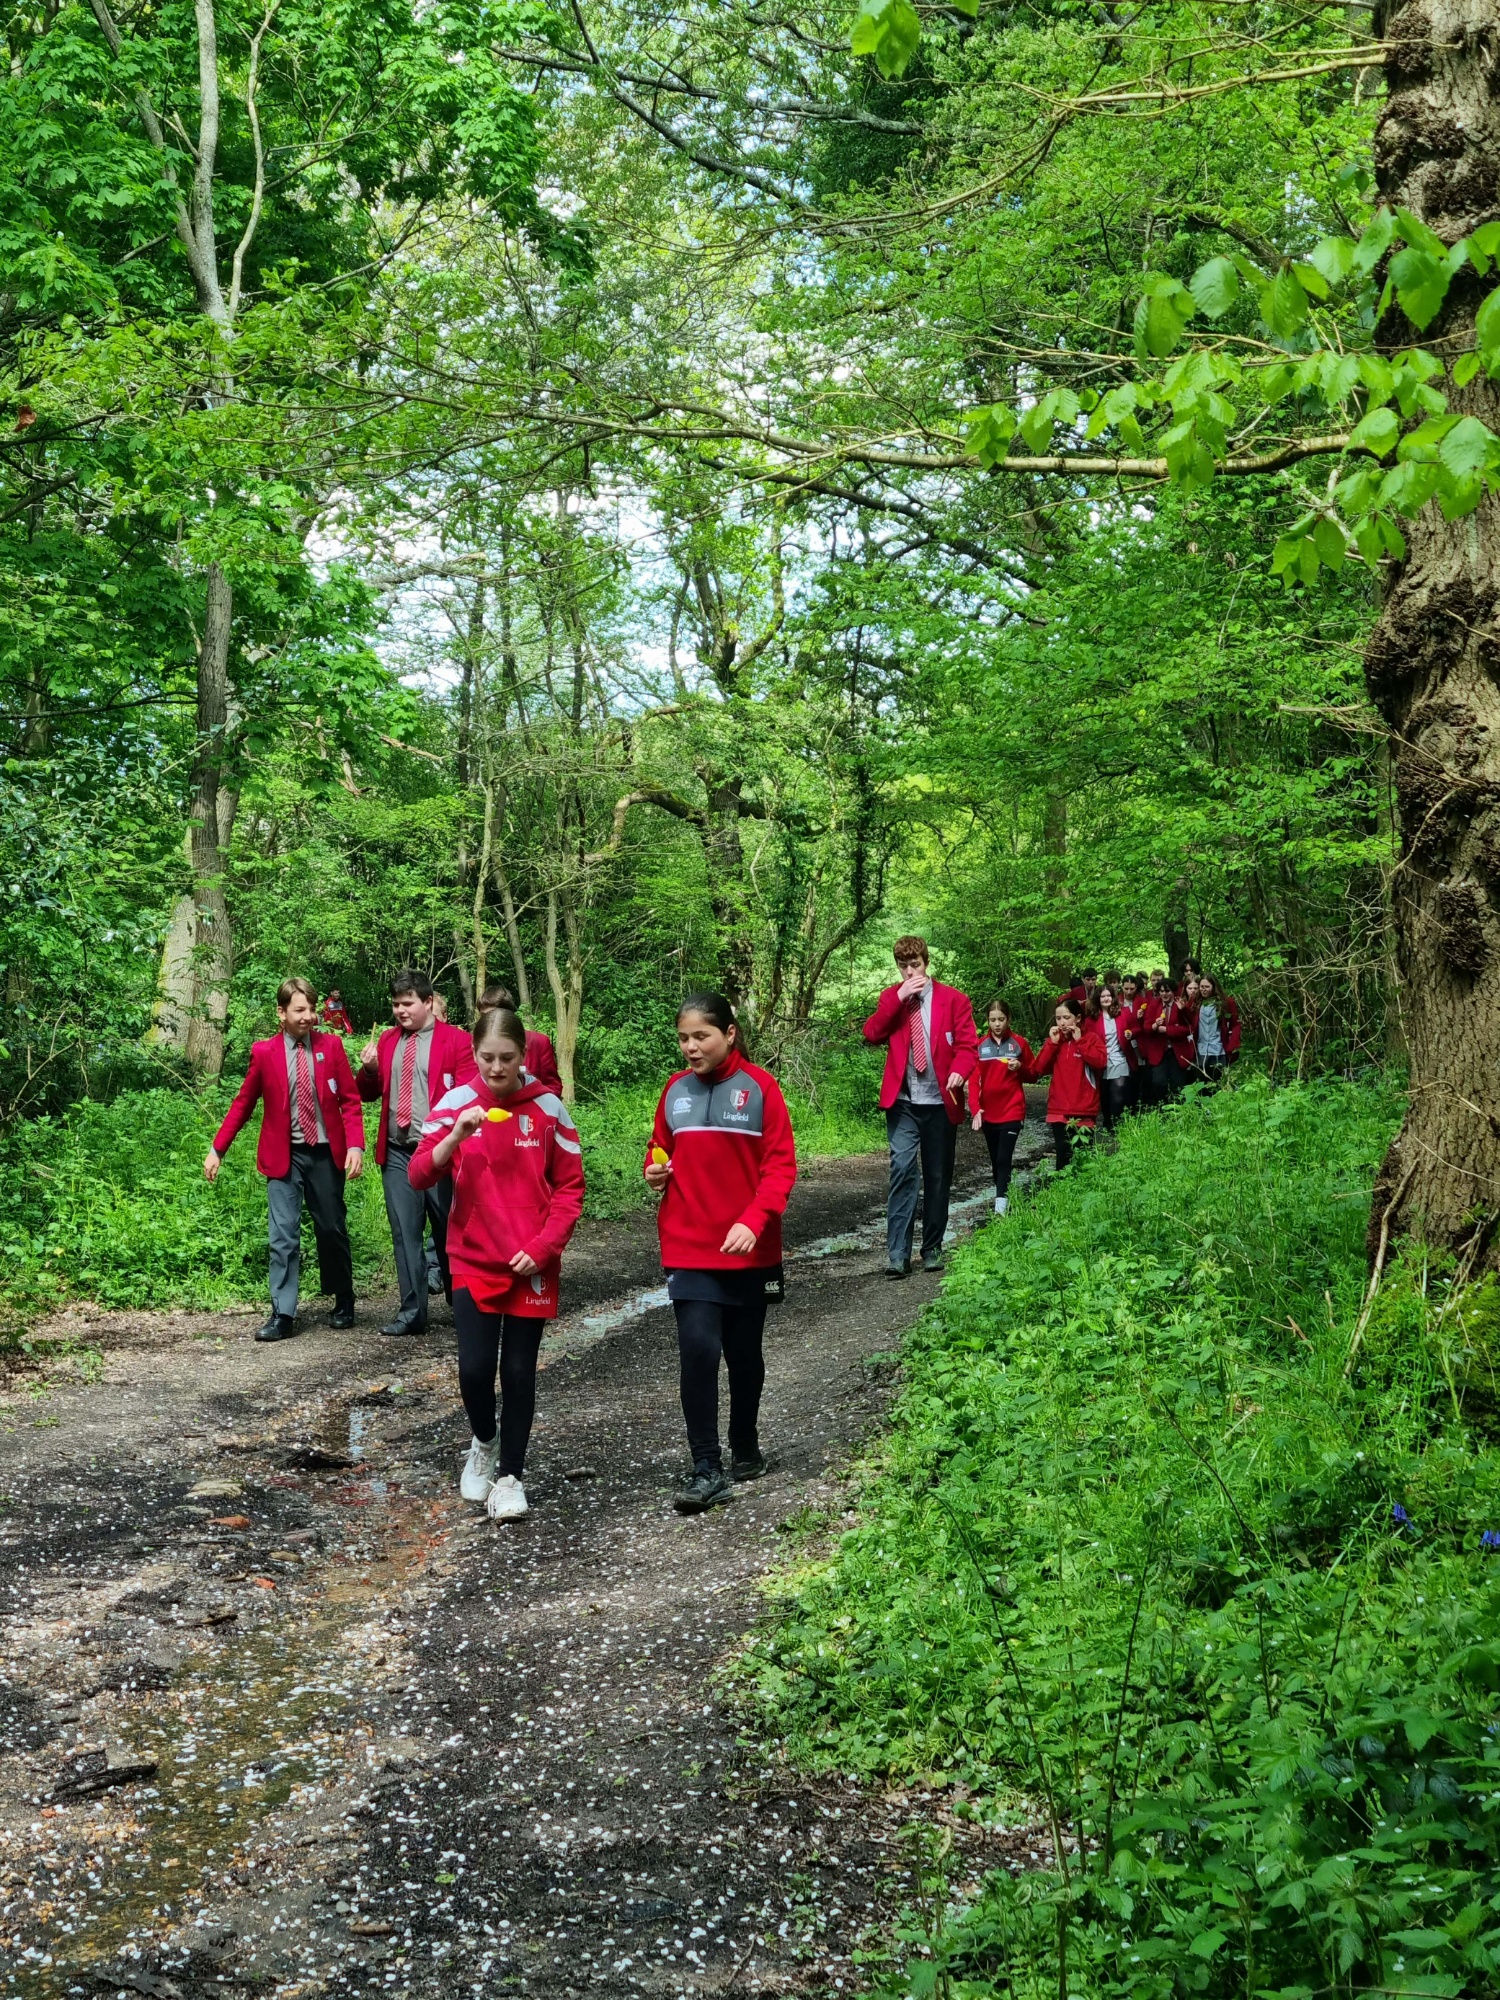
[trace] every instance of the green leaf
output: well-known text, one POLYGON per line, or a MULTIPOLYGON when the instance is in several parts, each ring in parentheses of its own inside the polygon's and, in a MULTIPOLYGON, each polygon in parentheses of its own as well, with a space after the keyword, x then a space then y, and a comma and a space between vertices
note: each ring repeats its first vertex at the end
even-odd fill
POLYGON ((966 424, 965 439, 971 453, 984 465, 991 467, 1003 462, 1017 427, 1015 413, 1003 404, 978 409, 971 413, 966 424))
POLYGON ((1400 252, 1391 260, 1390 273, 1401 308, 1413 325, 1421 330, 1428 326, 1440 310, 1449 289, 1450 275, 1445 262, 1433 256, 1425 248, 1409 247, 1400 252))
POLYGON ((1325 516, 1320 518, 1313 530, 1312 538, 1320 559, 1324 565, 1332 570, 1338 570, 1347 558, 1347 545, 1343 533, 1334 521, 1325 516))
POLYGON ((1264 287, 1261 294, 1261 315, 1271 334, 1286 339, 1298 331, 1307 318, 1307 296, 1290 267, 1284 267, 1273 282, 1264 287))
POLYGON ((1447 431, 1438 448, 1438 460, 1457 479, 1467 478, 1481 471, 1490 463, 1492 451, 1500 450, 1500 443, 1479 419, 1471 416, 1462 418, 1447 431))
POLYGON ((1395 411, 1384 406, 1371 411, 1355 426, 1350 438, 1351 447, 1368 449, 1380 457, 1388 455, 1395 447, 1400 435, 1400 421, 1395 411))
POLYGON ((1293 272, 1302 288, 1311 298, 1326 299, 1329 295, 1330 289, 1329 282, 1317 268, 1309 263, 1300 263, 1292 266, 1293 272))
POLYGON ((1226 1933, 1216 1929, 1207 1929, 1197 1934, 1190 1942, 1188 1948, 1191 1953, 1200 1958, 1205 1960, 1213 1956, 1226 1941, 1226 1933))
POLYGON ((1438 261, 1445 258, 1449 248, 1430 227, 1413 213, 1405 209, 1398 209, 1393 220, 1393 231, 1408 244, 1438 261))
POLYGON ((1471 352, 1460 356, 1453 369, 1455 385, 1460 388, 1467 386, 1480 372, 1483 364, 1479 355, 1471 352))
POLYGON ((1223 316, 1233 307, 1240 293, 1240 280, 1233 263, 1228 257, 1212 258, 1196 270, 1189 282, 1189 290, 1199 310, 1208 318, 1215 319, 1223 316))
POLYGON ((1389 247, 1394 235, 1394 219, 1389 209, 1382 206, 1355 244, 1351 262, 1353 270, 1361 275, 1367 275, 1372 272, 1389 247))
POLYGON ((1311 253, 1307 262, 1327 280, 1329 286, 1338 286, 1349 276, 1353 266, 1356 245, 1351 238, 1344 236, 1322 238, 1311 253))
POLYGON ((903 75, 920 43, 921 22, 910 0, 861 0, 860 9, 851 32, 850 45, 854 55, 872 55, 882 76, 888 79, 903 75))
POLYGON ((1475 330, 1479 350, 1488 363, 1500 348, 1500 289, 1496 289, 1483 301, 1476 317, 1475 330))
POLYGON ((1379 522, 1373 517, 1360 523, 1355 531, 1355 540, 1364 561, 1372 570, 1378 566, 1384 555, 1384 543, 1381 535, 1379 522))

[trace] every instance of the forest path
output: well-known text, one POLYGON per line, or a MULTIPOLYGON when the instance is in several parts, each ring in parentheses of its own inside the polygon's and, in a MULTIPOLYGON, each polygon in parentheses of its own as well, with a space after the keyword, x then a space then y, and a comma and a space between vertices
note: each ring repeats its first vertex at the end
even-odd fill
MULTIPOLYGON (((372 1301, 352 1335, 318 1326, 290 1345, 255 1346, 252 1315, 111 1316, 86 1328, 106 1356, 104 1378, 0 1413, 0 1971, 7 1990, 36 1996, 111 1991, 181 2000, 212 1994, 776 1994, 860 1991, 859 1940, 911 1893, 904 1823, 949 1816, 941 1798, 810 1783, 776 1764, 773 1746, 741 1746, 710 1675, 762 1611, 757 1583, 788 1547, 778 1530, 837 1508, 841 1464, 881 1415, 893 1370, 886 1356, 937 1283, 882 1277, 883 1154, 813 1164, 788 1213, 788 1302, 768 1317, 764 1438, 774 1470, 707 1517, 682 1520, 669 1502, 684 1457, 670 1313, 648 1298, 659 1279, 649 1215, 584 1230, 542 1377, 524 1523, 497 1530, 456 1494, 463 1425, 445 1312, 425 1340, 382 1341, 372 1301)), ((986 1212, 980 1150, 965 1130, 957 1196, 961 1224, 986 1212)), ((959 1830, 960 1871, 1027 1849, 959 1830)), ((1045 1131, 1028 1126, 1021 1158, 1045 1151, 1045 1131)))

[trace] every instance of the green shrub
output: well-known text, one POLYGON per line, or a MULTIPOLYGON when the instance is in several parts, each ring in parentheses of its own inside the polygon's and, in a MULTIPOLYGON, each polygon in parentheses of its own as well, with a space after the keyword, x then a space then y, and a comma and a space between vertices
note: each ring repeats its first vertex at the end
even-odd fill
POLYGON ((742 1661, 745 1697, 811 1765, 961 1782, 972 1796, 1024 1808, 1052 1828, 1065 1865, 994 1880, 957 1922, 919 1927, 898 1991, 960 1995, 1495 1993, 1500 1962, 1500 1553, 1500 1460, 1467 1426, 1463 1369, 1488 1393, 1489 1304, 1456 1331, 1445 1271, 1415 1258, 1391 1273, 1350 1380, 1344 1373, 1362 1297, 1368 1186, 1399 1107, 1383 1088, 1318 1082, 1277 1091, 1252 1078, 1244 1087, 1123 1128, 1120 1146, 1024 1200, 956 1257, 943 1294, 906 1343, 906 1383, 889 1437, 864 1466, 860 1524, 779 1588, 779 1612, 742 1661))

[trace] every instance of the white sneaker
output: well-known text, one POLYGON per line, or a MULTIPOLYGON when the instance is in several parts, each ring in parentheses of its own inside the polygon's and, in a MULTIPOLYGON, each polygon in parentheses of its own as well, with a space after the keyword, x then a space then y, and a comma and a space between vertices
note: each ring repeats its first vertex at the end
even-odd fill
POLYGON ((486 1500, 495 1477, 500 1448, 499 1432, 488 1444, 473 1438, 460 1480, 460 1493, 465 1500, 482 1503, 486 1500))
POLYGON ((1004 1216, 1008 1210, 1008 1197, 996 1197, 994 1204, 994 1212, 996 1216, 1004 1216))
POLYGON ((487 1512, 491 1520, 504 1521, 518 1519, 528 1513, 528 1505, 521 1481, 513 1475, 503 1475, 495 1480, 488 1493, 487 1512))

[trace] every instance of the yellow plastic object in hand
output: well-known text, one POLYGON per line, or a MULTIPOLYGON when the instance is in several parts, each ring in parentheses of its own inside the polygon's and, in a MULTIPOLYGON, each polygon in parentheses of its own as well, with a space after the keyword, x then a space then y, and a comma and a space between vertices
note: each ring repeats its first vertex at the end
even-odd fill
POLYGON ((492 1107, 487 1110, 486 1115, 487 1121, 497 1123, 506 1121, 513 1115, 507 1110, 500 1107, 492 1107))
POLYGON ((663 1147, 656 1145, 651 1148, 651 1160, 654 1165, 665 1166, 670 1163, 670 1155, 663 1147))

